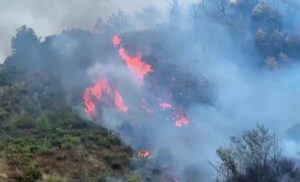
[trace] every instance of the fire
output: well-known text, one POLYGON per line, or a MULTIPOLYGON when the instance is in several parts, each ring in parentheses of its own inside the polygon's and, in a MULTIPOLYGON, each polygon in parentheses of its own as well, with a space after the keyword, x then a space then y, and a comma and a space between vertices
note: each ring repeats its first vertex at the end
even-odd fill
POLYGON ((175 124, 177 128, 178 127, 179 128, 189 124, 189 120, 185 113, 176 113, 176 120, 175 124))
POLYGON ((113 38, 113 45, 116 47, 121 44, 122 40, 118 35, 115 35, 113 38))
POLYGON ((83 97, 85 109, 84 107, 84 110, 87 114, 93 116, 96 112, 96 107, 94 103, 91 99, 88 93, 86 91, 83 97))
POLYGON ((139 54, 134 57, 130 56, 126 51, 124 48, 120 48, 119 51, 119 53, 121 57, 126 63, 129 69, 137 76, 138 80, 144 80, 145 75, 153 71, 150 65, 143 62, 143 61, 140 54, 139 54))
MULTIPOLYGON (((122 112, 128 112, 129 109, 125 101, 122 96, 121 92, 114 85, 110 85, 109 81, 104 77, 102 77, 93 85, 85 89, 83 94, 83 98, 84 112, 93 118, 97 117, 97 107, 100 102, 109 102, 117 111, 122 112)), ((172 102, 172 94, 167 91, 169 90, 164 90, 160 92, 159 98, 155 93, 145 96, 149 99, 142 99, 140 103, 140 107, 146 112, 150 114, 160 114, 164 111, 163 117, 165 117, 166 121, 171 121, 176 127, 181 128, 189 124, 189 119, 187 114, 176 104, 172 102)), ((141 55, 142 54, 138 53, 134 56, 129 54, 123 45, 122 40, 117 34, 112 39, 112 43, 114 47, 118 49, 119 55, 126 64, 128 69, 132 72, 139 84, 143 83, 145 76, 153 71, 152 67, 143 60, 141 55)), ((148 159, 152 154, 147 150, 142 150, 137 152, 137 157, 148 159)), ((140 121, 140 118, 135 118, 140 115, 129 115, 130 120, 136 121, 140 121)), ((180 181, 176 178, 171 177, 167 179, 170 181, 178 182, 180 181)), ((176 78, 172 77, 170 81, 175 82, 176 78)), ((132 109, 131 112, 135 110, 136 109, 132 109)), ((137 90, 137 87, 133 88, 137 90)), ((138 97, 142 95, 138 95, 138 97)))
MULTIPOLYGON (((111 86, 106 78, 102 78, 97 81, 93 86, 86 88, 85 93, 84 91, 83 97, 84 111, 89 115, 94 117, 97 113, 97 103, 103 101, 104 95, 111 98, 116 109, 121 112, 128 112, 128 107, 125 102, 119 90, 111 86)), ((135 56, 130 55, 123 46, 121 38, 117 34, 112 38, 112 42, 114 47, 118 48, 119 54, 126 64, 129 70, 133 72, 139 82, 144 80, 145 76, 153 71, 151 66, 143 61, 142 57, 139 53, 135 56)), ((178 112, 178 109, 169 102, 158 98, 158 105, 161 110, 166 111, 168 110, 168 114, 173 115, 166 118, 173 118, 174 122, 177 127, 182 127, 188 125, 189 121, 187 115, 182 112, 178 112)), ((148 102, 143 99, 141 103, 141 108, 145 110, 148 113, 153 113, 159 111, 155 107, 151 107, 148 102)), ((175 81, 175 78, 171 79, 175 81)))
POLYGON ((104 78, 100 80, 95 84, 95 85, 86 89, 84 93, 83 98, 84 106, 85 106, 84 110, 87 114, 91 116, 95 116, 96 112, 96 100, 101 100, 103 93, 110 93, 110 87, 108 84, 107 80, 104 78))
MULTIPOLYGON (((152 67, 148 64, 143 61, 142 58, 141 54, 137 54, 136 56, 132 56, 126 51, 124 47, 121 46, 119 49, 119 53, 120 57, 124 60, 127 65, 128 68, 134 73, 138 80, 139 81, 143 81, 146 74, 153 72, 152 67)), ((120 37, 116 35, 113 38, 113 45, 116 47, 121 44, 122 41, 120 37)))
POLYGON ((141 108, 145 110, 146 112, 150 114, 154 112, 153 109, 150 108, 148 102, 144 99, 142 99, 141 104, 141 108))
POLYGON ((104 79, 99 80, 95 85, 94 87, 88 88, 88 92, 89 91, 91 95, 95 96, 97 99, 101 99, 101 98, 103 94, 104 93, 108 93, 108 95, 111 91, 110 85, 108 83, 106 79, 107 78, 102 78, 104 79))
POLYGON ((173 117, 172 117, 175 122, 176 127, 178 127, 179 128, 189 124, 189 120, 186 114, 179 109, 173 106, 171 103, 167 102, 161 102, 161 99, 157 99, 160 101, 159 105, 162 110, 164 111, 169 110, 173 113, 173 117))
POLYGON ((164 110, 171 109, 173 108, 173 105, 167 102, 164 102, 159 104, 160 108, 164 110))
POLYGON ((122 112, 127 112, 128 110, 128 108, 123 99, 118 90, 116 90, 115 93, 114 98, 114 102, 117 109, 122 112))
POLYGON ((96 84, 86 89, 83 95, 84 111, 89 115, 93 117, 96 115, 97 109, 96 107, 97 103, 101 101, 104 94, 106 94, 114 99, 114 104, 117 109, 118 110, 122 112, 127 112, 128 108, 123 98, 120 93, 117 89, 113 89, 109 84, 106 78, 102 78, 96 82, 96 84))
POLYGON ((138 153, 138 157, 145 158, 149 158, 151 154, 149 151, 145 150, 143 151, 139 151, 138 153))

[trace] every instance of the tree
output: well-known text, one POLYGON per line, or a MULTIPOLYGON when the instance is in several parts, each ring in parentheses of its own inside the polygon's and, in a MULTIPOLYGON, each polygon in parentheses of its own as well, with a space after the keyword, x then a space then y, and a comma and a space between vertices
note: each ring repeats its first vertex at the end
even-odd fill
POLYGON ((27 50, 38 45, 40 41, 38 37, 36 35, 33 29, 32 28, 28 28, 24 25, 17 29, 17 33, 12 39, 12 49, 15 54, 18 51, 22 51, 27 50))
POLYGON ((225 147, 220 147, 217 151, 217 155, 221 161, 216 169, 221 181, 230 182, 273 182, 280 181, 287 178, 291 181, 300 181, 300 172, 294 162, 282 156, 281 154, 279 145, 275 135, 270 133, 265 127, 261 125, 257 125, 257 128, 252 130, 246 131, 240 138, 236 137, 231 137, 229 146, 225 147))
POLYGON ((119 33, 126 32, 131 30, 132 26, 129 19, 128 15, 126 15, 123 11, 119 10, 117 11, 119 12, 111 14, 106 21, 103 21, 100 17, 97 21, 96 26, 95 24, 95 29, 101 32, 106 32, 119 33))
POLYGON ((5 62, 5 64, 11 65, 19 67, 19 68, 24 67, 32 66, 33 63, 38 60, 38 55, 39 51, 38 51, 40 44, 40 40, 36 35, 33 29, 29 28, 24 25, 17 29, 17 31, 16 35, 12 38, 11 43, 12 41, 12 51, 13 55, 7 58, 5 62))
POLYGON ((177 25, 180 19, 181 14, 180 10, 180 6, 179 5, 178 0, 173 0, 170 2, 171 1, 167 1, 170 7, 170 16, 171 28, 172 28, 176 27, 174 26, 177 25))
POLYGON ((227 10, 229 6, 229 1, 227 0, 215 0, 217 7, 218 10, 221 15, 225 16, 227 12, 227 10))

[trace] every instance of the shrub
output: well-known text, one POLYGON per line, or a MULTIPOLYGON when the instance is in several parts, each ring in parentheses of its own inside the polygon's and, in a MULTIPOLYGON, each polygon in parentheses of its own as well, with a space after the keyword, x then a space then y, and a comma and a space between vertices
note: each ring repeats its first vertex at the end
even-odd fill
POLYGON ((128 182, 142 182, 141 177, 137 175, 133 175, 127 178, 129 179, 125 180, 128 182))
POLYGON ((22 178, 22 182, 34 182, 40 179, 41 179, 42 175, 39 169, 36 168, 31 166, 24 170, 22 178))
POLYGON ((293 161, 282 156, 280 152, 280 148, 274 134, 270 134, 268 130, 264 126, 258 125, 256 129, 251 130, 247 131, 240 137, 232 137, 230 141, 230 145, 226 147, 220 147, 217 151, 217 155, 221 161, 220 165, 216 168, 218 175, 222 181, 230 182, 241 181, 245 182, 260 181, 281 181, 281 179, 288 177, 292 181, 299 181, 299 176, 300 172, 293 161))

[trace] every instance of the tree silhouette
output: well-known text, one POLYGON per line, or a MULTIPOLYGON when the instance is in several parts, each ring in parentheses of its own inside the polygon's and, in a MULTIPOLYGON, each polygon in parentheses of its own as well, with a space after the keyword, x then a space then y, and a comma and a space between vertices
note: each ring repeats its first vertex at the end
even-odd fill
POLYGON ((221 161, 221 162, 216 169, 218 173, 220 181, 231 182, 273 182, 285 180, 292 181, 300 181, 300 171, 296 166, 294 162, 282 156, 281 154, 279 145, 275 135, 270 133, 265 127, 261 125, 257 125, 257 128, 244 132, 241 138, 235 137, 231 137, 229 146, 225 147, 220 147, 217 151, 217 155, 221 161))

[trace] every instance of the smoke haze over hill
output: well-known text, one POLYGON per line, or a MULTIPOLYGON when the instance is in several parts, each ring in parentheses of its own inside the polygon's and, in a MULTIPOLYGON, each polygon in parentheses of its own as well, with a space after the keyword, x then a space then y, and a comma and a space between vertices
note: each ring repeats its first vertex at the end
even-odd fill
MULTIPOLYGON (((211 2, 204 5, 200 3, 192 6, 180 4, 171 6, 166 2, 152 2, 133 1, 126 6, 116 1, 102 2, 92 1, 75 1, 71 4, 58 1, 50 5, 44 1, 33 5, 31 0, 20 6, 4 5, 11 6, 11 10, 1 12, 12 19, 0 20, 0 26, 8 27, 8 33, 0 31, 0 36, 5 34, 7 40, 16 27, 23 24, 33 28, 21 27, 12 40, 13 53, 5 61, 5 65, 16 65, 45 77, 57 80, 68 93, 75 110, 91 121, 116 131, 125 142, 137 150, 148 150, 151 154, 151 158, 157 167, 168 165, 168 173, 184 182, 194 180, 212 181, 214 178, 213 169, 209 168, 209 161, 216 162, 215 150, 221 145, 225 144, 230 135, 239 135, 245 130, 261 123, 274 132, 282 139, 283 153, 299 159, 297 146, 299 142, 295 133, 289 134, 290 129, 299 123, 300 114, 299 109, 300 103, 299 50, 300 46, 298 6, 290 7, 292 2, 264 3, 245 1, 232 2, 227 7, 211 2), (111 12, 117 13, 110 19, 111 12), (100 16, 104 21, 97 21, 100 16), (43 36, 43 41, 37 38, 43 36), (26 16, 19 16, 16 12, 26 16), (80 7, 80 11, 74 11, 80 7)), ((3 58, 9 51, 5 43, 3 58)))
MULTIPOLYGON (((167 1, 153 0, 142 1, 136 0, 131 0, 125 3, 119 0, 90 0, 84 1, 80 0, 62 1, 57 0, 51 1, 41 0, 43 1, 29 0, 20 1, 16 0, 8 1, 4 0, 0 0, 0 30, 0 38, 1 42, 0 46, 0 62, 3 62, 7 56, 11 53, 11 49, 10 38, 16 33, 16 29, 22 25, 26 25, 33 28, 38 36, 43 38, 47 36, 59 33, 62 31, 67 29, 78 28, 86 30, 93 30, 98 18, 106 19, 111 14, 121 10, 125 12, 129 15, 133 15, 137 12, 143 12, 145 8, 152 7, 156 8, 161 13, 165 15, 169 6, 167 1)), ((184 4, 189 4, 196 1, 193 0, 184 1, 184 4)))

